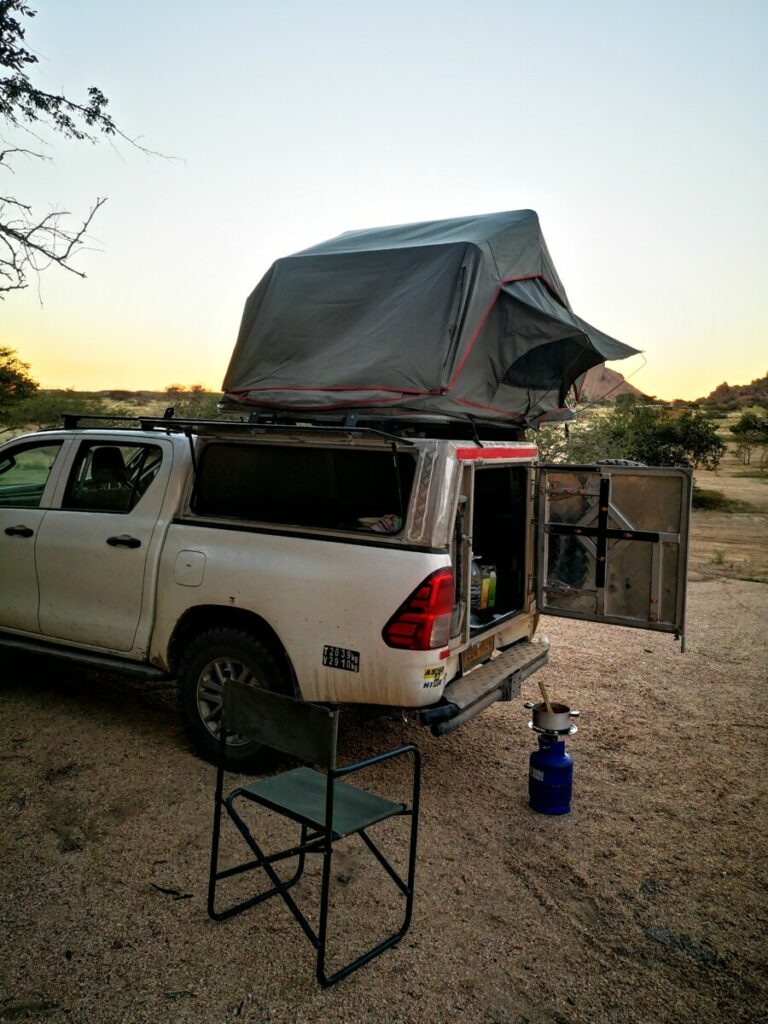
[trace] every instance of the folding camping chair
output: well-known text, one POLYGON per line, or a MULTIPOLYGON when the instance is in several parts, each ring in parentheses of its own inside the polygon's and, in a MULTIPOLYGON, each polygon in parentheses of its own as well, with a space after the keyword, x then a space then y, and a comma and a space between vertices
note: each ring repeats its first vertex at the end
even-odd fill
POLYGON ((280 895, 317 952, 316 977, 324 988, 338 981, 398 942, 407 932, 412 916, 420 784, 420 752, 410 744, 344 767, 335 766, 339 711, 273 693, 232 679, 224 684, 222 724, 217 775, 207 913, 216 920, 223 920, 248 909, 274 895, 280 895), (325 967, 333 843, 352 834, 359 836, 405 898, 405 916, 400 928, 365 953, 328 976, 325 967), (305 762, 303 766, 233 789, 226 797, 223 792, 226 737, 231 734, 253 739, 305 762), (341 777, 406 753, 413 755, 413 786, 411 804, 396 803, 342 781, 341 777), (235 801, 251 801, 300 824, 300 843, 266 856, 235 807, 235 801), (397 815, 411 817, 408 875, 405 882, 367 833, 371 826, 397 815), (302 877, 306 855, 314 853, 322 855, 322 875, 318 931, 314 930, 289 891, 302 877), (262 868, 273 887, 223 910, 215 910, 216 886, 225 878, 262 868), (222 809, 227 812, 255 857, 225 870, 218 869, 222 809), (273 865, 288 858, 299 858, 294 874, 285 882, 273 865))

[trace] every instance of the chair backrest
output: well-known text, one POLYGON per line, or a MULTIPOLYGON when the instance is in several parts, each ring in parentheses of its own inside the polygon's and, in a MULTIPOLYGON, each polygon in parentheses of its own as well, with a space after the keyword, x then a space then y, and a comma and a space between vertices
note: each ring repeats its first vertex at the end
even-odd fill
POLYGON ((223 689, 223 726, 227 732, 252 739, 311 764, 327 769, 335 768, 339 711, 331 709, 272 692, 235 680, 227 680, 223 689))

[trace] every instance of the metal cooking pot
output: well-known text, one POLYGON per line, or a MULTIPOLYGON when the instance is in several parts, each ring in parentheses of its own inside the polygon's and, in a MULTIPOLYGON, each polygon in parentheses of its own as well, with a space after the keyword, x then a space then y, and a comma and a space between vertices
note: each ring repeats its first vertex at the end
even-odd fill
POLYGON ((551 712, 547 712, 547 707, 545 702, 534 703, 529 701, 525 703, 525 707, 532 710, 533 728, 553 732, 568 732, 571 727, 571 718, 579 716, 579 710, 572 711, 568 706, 561 703, 551 702, 551 712))

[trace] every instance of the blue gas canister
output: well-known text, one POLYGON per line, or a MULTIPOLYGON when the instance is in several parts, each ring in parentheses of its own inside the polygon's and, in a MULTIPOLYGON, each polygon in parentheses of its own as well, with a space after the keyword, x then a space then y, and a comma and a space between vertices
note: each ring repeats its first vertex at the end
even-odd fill
POLYGON ((540 813, 552 815, 567 814, 570 810, 573 775, 573 760, 565 750, 564 740, 553 735, 541 734, 537 737, 539 749, 531 752, 529 764, 529 804, 532 809, 540 813))

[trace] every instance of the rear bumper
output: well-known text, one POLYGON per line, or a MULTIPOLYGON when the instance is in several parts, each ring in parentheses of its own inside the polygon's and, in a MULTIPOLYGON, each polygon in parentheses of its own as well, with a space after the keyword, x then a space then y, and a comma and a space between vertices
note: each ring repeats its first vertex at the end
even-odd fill
POLYGON ((500 655, 450 683, 445 689, 440 701, 417 712, 419 723, 430 727, 435 736, 445 735, 457 729, 496 701, 512 699, 520 694, 522 682, 548 662, 549 642, 542 638, 534 641, 525 640, 514 644, 500 655))

